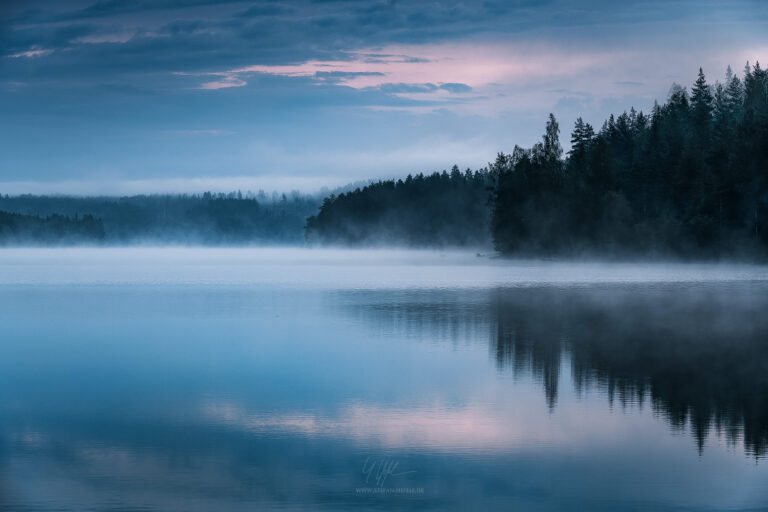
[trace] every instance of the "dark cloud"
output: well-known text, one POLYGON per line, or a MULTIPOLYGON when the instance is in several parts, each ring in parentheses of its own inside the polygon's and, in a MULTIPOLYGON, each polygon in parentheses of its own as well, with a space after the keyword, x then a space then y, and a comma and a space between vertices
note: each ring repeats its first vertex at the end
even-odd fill
MULTIPOLYGON (((258 2, 199 0, 99 0, 93 3, 36 1, 12 4, 3 15, 7 21, 6 30, 0 31, 4 54, 17 54, 35 48, 51 49, 55 52, 31 62, 3 64, 9 74, 22 73, 29 79, 75 80, 87 74, 92 82, 98 73, 138 74, 159 71, 203 72, 257 64, 289 64, 314 59, 349 59, 349 51, 398 43, 415 44, 453 40, 478 34, 510 34, 619 20, 636 23, 674 14, 690 16, 690 3, 678 2, 666 8, 643 8, 631 3, 619 6, 604 1, 591 2, 588 10, 583 3, 549 0, 544 7, 528 0, 476 3, 457 0, 396 2, 330 0, 326 1, 258 2)), ((766 10, 750 3, 748 9, 758 15, 766 10)), ((404 62, 423 62, 419 57, 400 56, 404 62)), ((393 59, 390 55, 371 54, 367 59, 393 59)), ((105 82, 114 76, 104 76, 105 82)))
POLYGON ((69 15, 70 19, 97 17, 128 13, 154 8, 146 3, 138 0, 100 0, 83 9, 74 12, 69 15))
POLYGON ((365 54, 358 54, 359 57, 362 57, 363 62, 370 63, 381 63, 386 62, 390 63, 394 62, 411 63, 426 63, 431 61, 425 58, 413 57, 405 55, 399 55, 376 53, 367 53, 365 54))
POLYGON ((371 76, 378 76, 383 77, 385 73, 377 72, 354 72, 332 71, 317 71, 314 76, 315 79, 321 82, 329 84, 336 84, 341 83, 346 80, 358 77, 371 76))
MULTIPOLYGON (((223 2, 219 2, 215 0, 99 0, 81 9, 75 9, 61 16, 60 19, 72 19, 95 18, 113 16, 117 16, 125 14, 162 10, 176 10, 196 7, 226 4, 230 3, 245 2, 249 0, 228 0, 223 2)), ((64 4, 67 2, 60 2, 64 4)))
POLYGON ((431 83, 384 83, 375 88, 380 91, 389 94, 422 93, 427 93, 439 90, 444 90, 450 93, 462 93, 471 92, 472 88, 466 84, 458 83, 443 83, 438 85, 431 83))
POLYGON ((444 83, 439 86, 439 88, 447 91, 451 93, 464 93, 471 92, 472 88, 466 84, 460 83, 444 83))
POLYGON ((236 17, 250 18, 251 17, 266 17, 287 15, 296 11, 287 5, 279 4, 262 4, 260 5, 254 5, 245 10, 235 14, 236 17))
POLYGON ((399 83, 385 83, 377 87, 377 89, 388 94, 417 93, 421 93, 432 92, 438 89, 437 85, 430 83, 413 84, 399 83))
MULTIPOLYGON (((86 5, 81 2, 35 2, 28 8, 17 5, 8 17, 11 30, 5 31, 3 48, 6 53, 17 53, 40 47, 68 51, 52 53, 45 62, 27 63, 24 72, 33 76, 44 74, 52 78, 70 80, 78 76, 74 71, 86 68, 107 70, 119 68, 121 73, 152 71, 164 67, 169 71, 191 72, 256 64, 293 63, 315 58, 343 58, 349 50, 395 43, 422 43, 462 37, 497 27, 502 28, 509 21, 490 16, 484 7, 458 1, 440 2, 350 2, 342 1, 312 2, 257 2, 243 8, 242 2, 215 2, 208 0, 100 0, 86 5), (114 34, 127 34, 134 36, 123 42, 114 34), (87 41, 77 40, 89 35, 99 35, 87 41)), ((418 57, 401 56, 407 62, 420 61, 418 57)))

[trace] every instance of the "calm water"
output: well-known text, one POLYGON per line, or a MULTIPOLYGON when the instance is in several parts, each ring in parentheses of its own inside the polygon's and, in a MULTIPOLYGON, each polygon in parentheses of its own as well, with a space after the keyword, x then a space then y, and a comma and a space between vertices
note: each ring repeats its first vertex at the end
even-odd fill
POLYGON ((217 249, 71 249, 0 251, 0 510, 205 510, 323 509, 542 510, 766 510, 768 500, 768 268, 745 265, 618 265, 509 262, 459 253, 217 249))

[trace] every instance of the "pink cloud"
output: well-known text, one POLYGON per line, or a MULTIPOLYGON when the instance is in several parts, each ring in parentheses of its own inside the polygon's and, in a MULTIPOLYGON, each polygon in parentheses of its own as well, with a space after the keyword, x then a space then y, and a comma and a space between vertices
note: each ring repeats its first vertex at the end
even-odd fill
POLYGON ((239 77, 237 74, 227 73, 226 74, 216 75, 214 76, 221 76, 221 79, 204 83, 198 88, 208 90, 214 90, 228 88, 246 86, 247 82, 239 77))
MULTIPOLYGON (((609 53, 578 53, 547 47, 530 48, 496 44, 453 43, 415 46, 391 46, 378 49, 368 49, 349 53, 351 59, 329 61, 313 60, 293 65, 253 65, 212 74, 225 77, 222 81, 210 82, 220 87, 202 86, 209 89, 244 85, 249 74, 266 74, 293 77, 313 77, 322 72, 334 72, 341 73, 338 84, 358 89, 376 87, 389 83, 417 84, 430 83, 461 83, 477 89, 491 84, 524 82, 538 78, 576 74, 592 68, 605 66, 619 57, 609 53)), ((410 95, 445 95, 448 91, 438 90, 407 94, 410 95)))
POLYGON ((212 79, 199 87, 208 90, 246 86, 253 75, 268 75, 288 77, 300 77, 314 81, 318 85, 333 85, 361 90, 381 88, 384 93, 401 98, 429 103, 397 106, 370 104, 367 108, 405 110, 415 114, 432 112, 438 109, 447 109, 460 114, 495 116, 505 112, 538 113, 551 110, 565 93, 563 83, 571 91, 590 91, 591 96, 605 98, 626 94, 626 90, 617 90, 616 81, 638 79, 631 71, 627 72, 623 63, 638 61, 638 56, 629 52, 619 52, 612 49, 591 49, 566 47, 547 44, 525 44, 495 41, 491 42, 465 41, 461 42, 421 45, 394 45, 378 48, 369 48, 347 53, 348 59, 326 60, 313 60, 291 65, 253 65, 205 74, 212 79), (441 84, 455 84, 442 89, 441 84))

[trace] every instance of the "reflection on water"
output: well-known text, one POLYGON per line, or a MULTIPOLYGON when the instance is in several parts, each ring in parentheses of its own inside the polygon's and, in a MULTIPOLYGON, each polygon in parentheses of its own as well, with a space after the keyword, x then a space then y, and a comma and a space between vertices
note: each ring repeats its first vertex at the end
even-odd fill
POLYGON ((498 289, 488 293, 454 292, 463 299, 453 302, 445 291, 376 293, 372 299, 369 292, 351 293, 345 299, 348 308, 362 313, 367 322, 379 329, 451 343, 481 338, 476 332, 491 328, 488 342, 499 369, 532 376, 543 387, 548 408, 556 408, 563 361, 568 361, 573 386, 579 396, 590 387, 605 395, 610 406, 643 406, 645 401, 675 429, 689 429, 701 451, 710 432, 725 437, 733 444, 742 442, 747 454, 756 458, 764 457, 768 448, 768 314, 768 288, 764 284, 727 284, 714 286, 710 284, 516 288, 498 289))
POLYGON ((656 412, 662 415, 673 427, 682 429, 689 424, 700 450, 710 430, 725 434, 735 443, 742 435, 745 448, 753 457, 765 456, 768 436, 768 318, 765 314, 768 298, 765 287, 696 287, 627 288, 554 293, 550 290, 537 290, 524 298, 514 293, 500 294, 496 351, 499 364, 529 364, 542 374, 550 404, 556 400, 560 349, 569 351, 575 388, 579 390, 596 385, 605 392, 611 405, 616 399, 624 406, 648 398, 656 412))
MULTIPOLYGON (((245 263, 243 253, 227 253, 225 261, 241 258, 237 271, 205 269, 206 281, 184 280, 191 267, 166 282, 141 279, 131 285, 131 261, 111 274, 106 262, 93 283, 86 270, 37 259, 14 275, 35 277, 28 285, 0 273, 0 421, 0 510, 147 510, 380 509, 665 510, 764 509, 768 504, 766 458, 768 435, 768 283, 761 279, 722 279, 726 276, 762 274, 762 269, 717 270, 715 280, 689 269, 683 281, 665 282, 660 270, 651 284, 592 269, 596 284, 563 277, 566 269, 473 267, 449 289, 418 277, 426 265, 399 262, 385 267, 402 286, 370 286, 387 279, 366 277, 380 264, 358 265, 350 278, 349 265, 324 263, 322 281, 282 286, 291 270, 245 263), (45 284, 55 268, 68 275, 45 284), (236 272, 243 273, 245 284, 231 284, 236 272), (465 285, 477 276, 485 285, 465 285), (343 287, 329 286, 337 274, 343 287), (561 276, 550 283, 540 276, 561 276)), ((426 272, 437 281, 447 268, 435 266, 426 272)))

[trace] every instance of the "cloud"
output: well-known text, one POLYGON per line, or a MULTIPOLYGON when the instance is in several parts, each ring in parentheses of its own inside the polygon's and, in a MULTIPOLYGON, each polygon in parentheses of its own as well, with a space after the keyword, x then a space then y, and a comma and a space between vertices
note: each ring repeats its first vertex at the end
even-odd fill
POLYGON ((189 135, 193 136, 206 135, 231 135, 237 132, 229 130, 213 129, 189 129, 187 130, 166 130, 164 133, 171 135, 182 135, 180 136, 189 135))
MULTIPOLYGON (((431 93, 437 91, 446 91, 453 94, 459 94, 471 92, 472 88, 466 84, 458 83, 440 83, 437 85, 433 83, 384 83, 376 87, 380 91, 391 94, 431 93)), ((381 72, 380 76, 387 76, 381 72)))
POLYGON ((235 75, 228 75, 224 74, 221 79, 207 82, 200 85, 199 89, 209 90, 213 90, 224 89, 234 87, 241 87, 247 85, 247 82, 246 82, 235 75))
POLYGON ((52 49, 32 49, 14 54, 6 55, 6 57, 11 58, 29 58, 40 57, 49 55, 55 51, 52 49))
POLYGON ((468 92, 476 87, 513 81, 523 82, 543 76, 560 77, 612 64, 629 55, 605 51, 569 51, 549 45, 523 46, 494 42, 469 42, 383 48, 391 51, 377 55, 377 59, 369 59, 370 53, 365 50, 345 53, 345 59, 323 60, 311 60, 289 65, 251 65, 207 74, 214 76, 239 77, 244 80, 251 74, 267 74, 291 77, 312 77, 320 73, 334 73, 341 78, 340 84, 354 88, 376 87, 394 92, 425 92, 443 90, 454 93, 468 92))
POLYGON ((244 11, 239 12, 234 16, 247 18, 254 17, 263 17, 282 16, 290 14, 295 10, 288 6, 280 4, 262 4, 260 5, 255 5, 250 7, 244 11))
POLYGON ((381 72, 355 72, 333 71, 317 71, 314 75, 314 79, 320 82, 332 84, 338 84, 363 76, 369 76, 367 77, 376 76, 382 77, 386 75, 381 72))
POLYGON ((472 91, 472 87, 468 86, 467 84, 459 83, 443 83, 438 87, 451 93, 459 94, 460 93, 467 93, 472 91))
POLYGON ((414 84, 398 83, 384 83, 377 86, 378 90, 387 93, 395 94, 410 93, 427 93, 439 90, 437 85, 430 83, 414 84))
MULTIPOLYGON (((254 65, 275 66, 320 61, 348 60, 351 51, 362 64, 427 64, 431 57, 423 52, 398 53, 397 47, 418 47, 453 43, 480 38, 506 40, 513 48, 527 41, 548 40, 552 46, 578 47, 580 43, 611 38, 611 46, 599 45, 583 50, 593 54, 597 48, 618 48, 633 30, 615 34, 624 26, 664 19, 667 24, 680 17, 706 17, 709 10, 691 9, 686 1, 660 9, 643 9, 631 3, 600 10, 601 1, 588 10, 576 3, 555 0, 545 9, 538 9, 529 1, 471 3, 452 0, 437 2, 380 3, 372 4, 342 0, 318 2, 300 0, 291 4, 264 2, 244 6, 238 2, 217 3, 210 0, 99 0, 83 8, 66 2, 54 3, 32 15, 22 10, 10 17, 12 29, 4 35, 6 52, 15 55, 30 51, 34 45, 55 51, 55 66, 25 68, 24 73, 29 80, 39 77, 61 81, 87 80, 90 84, 111 74, 147 74, 157 71, 195 73, 238 69, 254 65), (604 35, 584 28, 603 23, 604 35), (35 24, 21 22, 33 16, 35 24)), ((475 84, 458 76, 453 79, 389 77, 388 83, 463 83, 472 88, 475 84)), ((733 22, 743 16, 744 8, 716 9, 718 21, 724 25, 720 33, 726 33, 733 22)), ((767 8, 753 6, 749 8, 750 23, 759 23, 767 8)), ((232 88, 237 80, 212 80, 211 88, 232 88)), ((657 27, 645 27, 642 35, 647 39, 657 27)))
POLYGON ((563 139, 578 114, 598 127, 607 115, 632 106, 647 109, 666 94, 672 76, 687 86, 701 64, 713 82, 729 62, 739 72, 745 60, 767 60, 764 29, 768 14, 768 2, 708 3, 706 9, 690 0, 667 3, 550 0, 544 7, 531 0, 488 1, 376 2, 342 0, 277 2, 262 0, 216 2, 212 0, 26 0, 1 9, 2 72, 0 178, 6 182, 48 178, 60 182, 93 176, 105 169, 119 169, 116 181, 133 178, 241 176, 253 171, 291 175, 306 171, 330 177, 334 166, 356 177, 442 168, 457 158, 457 140, 469 166, 483 165, 495 151, 538 140, 547 113, 555 112, 563 128, 563 139), (214 126, 238 133, 228 137, 197 137, 187 146, 180 136, 158 139, 157 132, 181 126, 214 126), (240 158, 255 140, 282 150, 266 160, 256 153, 240 158), (431 137, 446 141, 438 155, 412 146, 431 137))
MULTIPOLYGON (((216 424, 255 435, 297 435, 310 438, 340 438, 367 446, 374 444, 391 449, 412 449, 454 453, 466 450, 524 450, 545 445, 551 448, 575 447, 598 439, 602 442, 616 429, 631 421, 637 431, 664 427, 659 421, 649 415, 641 417, 629 407, 622 415, 603 415, 598 422, 573 408, 561 407, 560 412, 568 421, 552 422, 550 413, 543 407, 530 407, 526 416, 516 415, 514 407, 500 409, 489 407, 480 402, 472 402, 459 406, 445 407, 440 404, 409 407, 394 407, 389 405, 352 403, 331 414, 320 414, 310 411, 261 413, 251 412, 236 403, 220 400, 212 400, 202 405, 202 414, 205 419, 216 424)), ((518 401, 533 400, 532 396, 517 396, 518 401)))
POLYGON ((541 86, 566 82, 604 91, 613 86, 614 79, 608 76, 596 84, 595 77, 634 57, 634 53, 601 49, 588 51, 548 44, 512 44, 507 42, 470 40, 426 45, 392 46, 341 53, 340 58, 325 60, 316 59, 285 65, 252 65, 201 74, 209 79, 196 87, 211 90, 247 86, 256 76, 272 76, 309 81, 318 85, 337 86, 364 92, 377 92, 382 94, 369 97, 368 107, 391 111, 405 111, 415 114, 431 113, 441 108, 464 114, 492 115, 521 109, 566 107, 562 100, 558 103, 563 88, 541 86), (394 104, 384 101, 381 95, 406 100, 411 104, 394 104))

